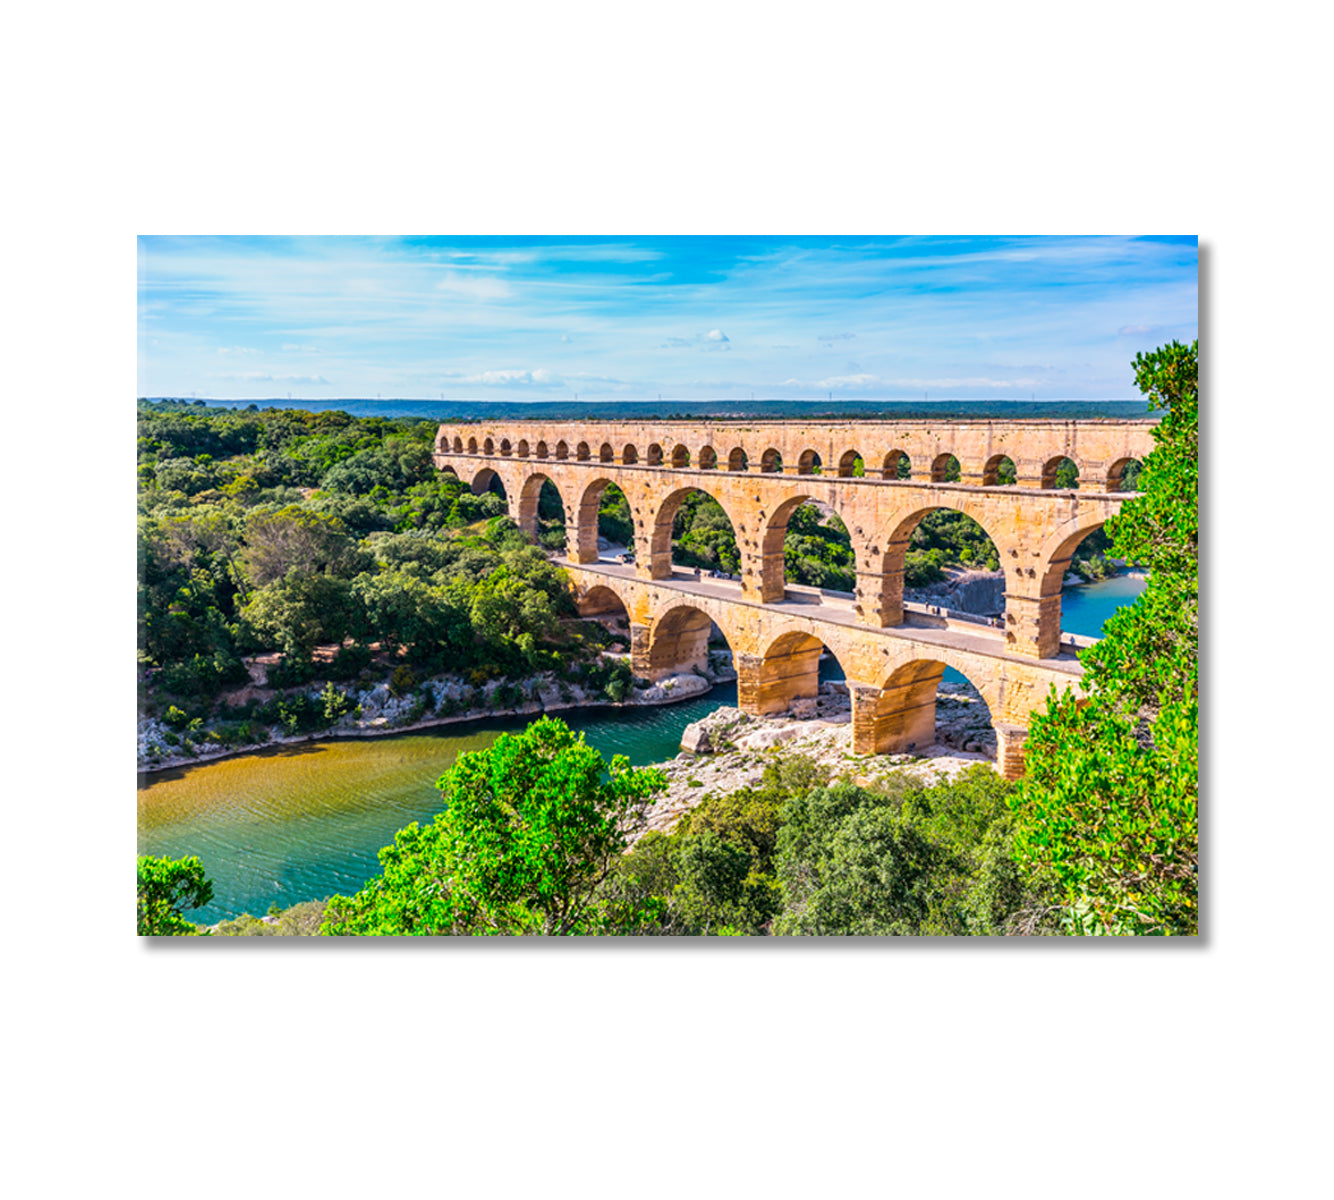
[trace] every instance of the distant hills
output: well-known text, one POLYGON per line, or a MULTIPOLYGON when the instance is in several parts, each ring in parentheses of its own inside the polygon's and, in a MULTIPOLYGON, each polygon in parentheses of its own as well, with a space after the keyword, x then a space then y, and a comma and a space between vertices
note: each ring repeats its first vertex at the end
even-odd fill
POLYGON ((1107 401, 1071 400, 1039 401, 1004 400, 876 401, 727 400, 705 401, 577 401, 566 399, 531 401, 416 400, 347 398, 336 400, 195 400, 177 397, 154 397, 141 399, 217 409, 297 409, 311 411, 341 410, 358 417, 418 417, 435 421, 543 419, 594 420, 659 420, 701 418, 738 419, 884 419, 959 418, 1125 419, 1151 417, 1143 400, 1107 401))

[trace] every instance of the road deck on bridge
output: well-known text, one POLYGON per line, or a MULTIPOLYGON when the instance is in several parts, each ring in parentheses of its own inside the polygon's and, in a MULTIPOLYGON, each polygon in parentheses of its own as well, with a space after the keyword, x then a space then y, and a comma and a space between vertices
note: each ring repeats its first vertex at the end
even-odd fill
POLYGON ((743 598, 740 581, 710 577, 696 579, 692 569, 674 568, 671 577, 653 580, 639 579, 634 566, 602 557, 595 563, 577 563, 555 554, 553 564, 571 571, 610 576, 683 593, 849 627, 869 634, 912 641, 1007 660, 1030 666, 1037 664, 1078 679, 1084 672, 1076 657, 1077 648, 1091 644, 1093 639, 1078 638, 1074 648, 1063 645, 1057 657, 1038 660, 1006 652, 1001 630, 978 625, 976 632, 934 627, 905 605, 905 624, 875 629, 858 621, 853 600, 802 585, 787 584, 785 599, 761 604, 743 598))

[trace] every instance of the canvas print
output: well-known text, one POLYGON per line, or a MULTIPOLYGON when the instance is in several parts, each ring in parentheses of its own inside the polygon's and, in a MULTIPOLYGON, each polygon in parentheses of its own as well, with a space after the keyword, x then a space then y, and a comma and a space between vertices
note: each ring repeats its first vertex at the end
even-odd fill
POLYGON ((138 926, 141 936, 981 936, 1195 935, 1198 930, 1198 248, 1195 236, 682 236, 144 237, 138 246, 138 926))

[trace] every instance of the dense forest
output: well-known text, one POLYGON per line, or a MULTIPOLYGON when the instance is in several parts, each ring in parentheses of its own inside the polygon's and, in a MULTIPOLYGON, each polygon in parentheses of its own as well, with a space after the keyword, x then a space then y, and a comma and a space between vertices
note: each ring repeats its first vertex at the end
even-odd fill
POLYGON ((183 404, 141 405, 139 416, 138 638, 143 711, 185 732, 212 715, 223 720, 212 736, 226 744, 248 744, 271 725, 293 731, 323 728, 341 716, 347 695, 331 685, 321 702, 291 695, 230 709, 217 703, 220 694, 249 680, 243 657, 268 650, 282 653, 267 679, 276 688, 295 687, 316 678, 337 682, 388 677, 400 691, 447 667, 476 683, 549 671, 623 695, 628 682, 597 661, 604 633, 596 624, 578 622, 565 576, 509 522, 500 496, 475 494, 452 475, 435 471, 430 455, 434 424, 414 419, 353 418, 341 412, 245 411, 223 413, 183 404), (332 660, 316 664, 315 648, 337 644, 332 660))

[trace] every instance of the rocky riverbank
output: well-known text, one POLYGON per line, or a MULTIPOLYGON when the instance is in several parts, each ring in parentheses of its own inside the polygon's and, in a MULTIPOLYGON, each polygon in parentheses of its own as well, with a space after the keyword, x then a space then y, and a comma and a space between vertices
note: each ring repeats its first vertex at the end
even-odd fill
MULTIPOLYGON (((457 676, 440 676, 426 680, 404 694, 395 695, 387 682, 339 693, 350 710, 326 726, 312 731, 283 732, 281 727, 266 727, 259 738, 232 740, 235 723, 216 718, 192 728, 176 728, 159 717, 140 717, 137 732, 137 769, 142 774, 254 752, 267 746, 295 744, 333 738, 385 736, 491 717, 538 715, 591 707, 627 707, 681 702, 735 678, 728 656, 713 656, 708 672, 673 675, 644 688, 633 687, 619 704, 604 694, 544 674, 517 681, 493 681, 477 686, 457 676)), ((280 693, 284 698, 309 703, 322 702, 323 687, 313 685, 280 693)), ((256 687, 246 689, 251 699, 269 699, 275 694, 256 687)))
POLYGON ((864 756, 853 753, 850 700, 844 683, 825 682, 816 698, 797 702, 788 714, 763 717, 750 716, 733 707, 720 708, 684 731, 682 753, 669 762, 656 765, 665 772, 669 784, 651 811, 647 828, 667 833, 687 811, 712 793, 724 794, 760 782, 766 766, 780 754, 802 754, 830 768, 832 775, 867 787, 890 772, 911 771, 927 782, 951 777, 978 763, 995 763, 996 741, 990 715, 978 692, 968 683, 941 683, 937 696, 937 744, 915 754, 864 756))

